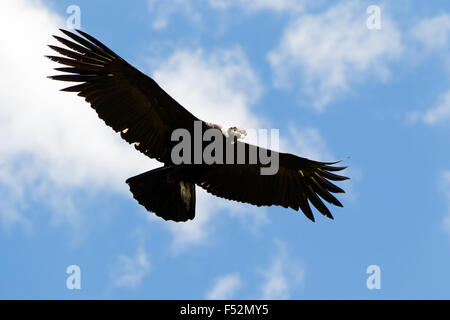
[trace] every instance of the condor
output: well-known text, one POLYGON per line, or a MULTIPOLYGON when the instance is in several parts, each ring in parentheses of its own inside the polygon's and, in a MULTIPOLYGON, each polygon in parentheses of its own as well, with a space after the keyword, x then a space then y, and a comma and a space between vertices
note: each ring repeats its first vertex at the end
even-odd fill
POLYGON ((197 185, 212 194, 227 199, 247 203, 258 206, 269 206, 276 205, 302 211, 310 220, 315 221, 310 204, 327 217, 333 219, 332 215, 322 199, 336 206, 343 207, 333 194, 345 192, 332 182, 349 179, 336 173, 347 167, 334 166, 339 162, 318 162, 287 153, 280 153, 255 146, 238 140, 246 131, 233 127, 224 131, 220 126, 202 121, 193 115, 170 96, 151 78, 140 72, 95 38, 78 29, 76 33, 60 30, 70 39, 54 36, 65 47, 48 46, 63 56, 46 56, 65 67, 54 68, 64 74, 48 77, 55 80, 80 83, 61 90, 76 93, 88 102, 102 120, 129 143, 134 144, 135 148, 147 156, 163 163, 161 167, 130 178, 126 181, 135 199, 149 211, 166 220, 185 221, 195 218, 195 186, 197 185), (236 150, 245 150, 243 160, 230 163, 223 161, 210 164, 202 163, 175 163, 170 154, 175 144, 171 134, 178 129, 188 130, 193 136, 195 128, 199 122, 203 130, 218 130, 218 135, 223 141, 224 148, 231 146, 236 150), (270 154, 278 159, 278 169, 275 174, 267 175, 261 174, 261 169, 268 165, 259 158, 250 162, 250 156, 252 148, 259 154, 270 154))

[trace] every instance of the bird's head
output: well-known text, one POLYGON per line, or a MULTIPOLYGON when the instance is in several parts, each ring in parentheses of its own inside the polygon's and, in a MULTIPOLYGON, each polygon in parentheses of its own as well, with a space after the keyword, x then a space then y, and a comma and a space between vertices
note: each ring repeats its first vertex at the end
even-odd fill
POLYGON ((231 127, 226 130, 225 136, 228 138, 228 137, 232 137, 233 139, 232 143, 234 143, 239 139, 244 139, 247 134, 246 130, 242 128, 235 127, 231 127))

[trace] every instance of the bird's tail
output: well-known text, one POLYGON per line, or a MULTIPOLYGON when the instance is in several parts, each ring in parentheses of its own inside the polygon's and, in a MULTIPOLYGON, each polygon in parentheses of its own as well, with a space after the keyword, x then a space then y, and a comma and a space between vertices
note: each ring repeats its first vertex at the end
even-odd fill
POLYGON ((166 220, 181 221, 186 221, 195 217, 195 184, 190 183, 178 180, 172 175, 173 171, 172 167, 168 166, 155 169, 130 178, 126 182, 129 186, 134 198, 149 211, 153 212, 158 216, 166 220))

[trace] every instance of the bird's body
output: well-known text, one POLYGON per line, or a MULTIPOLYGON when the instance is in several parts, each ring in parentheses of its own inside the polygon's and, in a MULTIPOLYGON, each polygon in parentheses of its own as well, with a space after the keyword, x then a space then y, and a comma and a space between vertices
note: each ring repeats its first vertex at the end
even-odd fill
POLYGON ((332 215, 321 199, 338 206, 343 206, 332 194, 345 192, 330 181, 340 181, 348 178, 332 173, 346 168, 333 166, 336 162, 330 163, 314 161, 287 153, 272 151, 239 141, 246 134, 245 130, 233 127, 225 131, 218 125, 201 121, 168 95, 154 80, 137 70, 100 42, 82 31, 77 31, 82 37, 74 33, 62 30, 72 41, 56 36, 55 38, 70 49, 49 46, 65 57, 47 56, 52 60, 67 66, 55 69, 64 73, 49 78, 82 83, 63 89, 63 91, 76 92, 91 104, 101 118, 128 142, 134 144, 136 149, 148 156, 163 163, 161 167, 128 179, 127 183, 136 200, 148 210, 167 220, 186 221, 195 217, 195 184, 214 195, 228 199, 260 206, 277 205, 302 211, 308 218, 315 221, 309 203, 313 204, 320 212, 332 219, 332 215), (175 133, 186 134, 196 140, 177 153, 181 140, 174 139, 175 133), (276 174, 262 174, 264 168, 268 169, 267 156, 278 161, 276 174), (209 132, 209 140, 204 138, 204 132, 209 132), (201 139, 195 139, 200 130, 201 139), (210 155, 209 161, 204 155, 210 155))

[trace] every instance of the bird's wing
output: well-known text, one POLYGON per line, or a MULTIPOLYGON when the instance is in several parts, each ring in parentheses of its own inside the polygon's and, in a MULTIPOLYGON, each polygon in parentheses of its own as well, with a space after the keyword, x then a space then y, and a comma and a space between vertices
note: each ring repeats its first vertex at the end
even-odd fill
POLYGON ((206 167, 196 182, 201 187, 211 194, 227 199, 259 206, 266 206, 277 205, 302 211, 308 218, 314 221, 314 217, 309 203, 313 204, 316 209, 324 215, 332 219, 332 215, 321 199, 325 200, 329 203, 341 207, 343 206, 332 193, 344 193, 344 191, 330 181, 343 181, 349 178, 333 173, 347 168, 334 166, 337 162, 318 162, 286 153, 279 153, 279 171, 273 175, 261 175, 262 164, 214 164, 206 167))
POLYGON ((165 92, 155 81, 132 66, 99 41, 84 32, 77 30, 80 35, 64 30, 60 30, 72 40, 53 36, 66 47, 49 46, 63 56, 46 56, 52 60, 66 66, 54 69, 66 73, 64 74, 48 77, 55 80, 81 83, 61 90, 63 91, 77 92, 79 96, 84 97, 96 111, 100 118, 117 132, 121 132, 121 137, 130 143, 135 143, 136 149, 148 156, 164 162, 169 161, 170 153, 168 146, 172 131, 177 128, 183 128, 190 127, 197 118, 184 108, 165 92))

